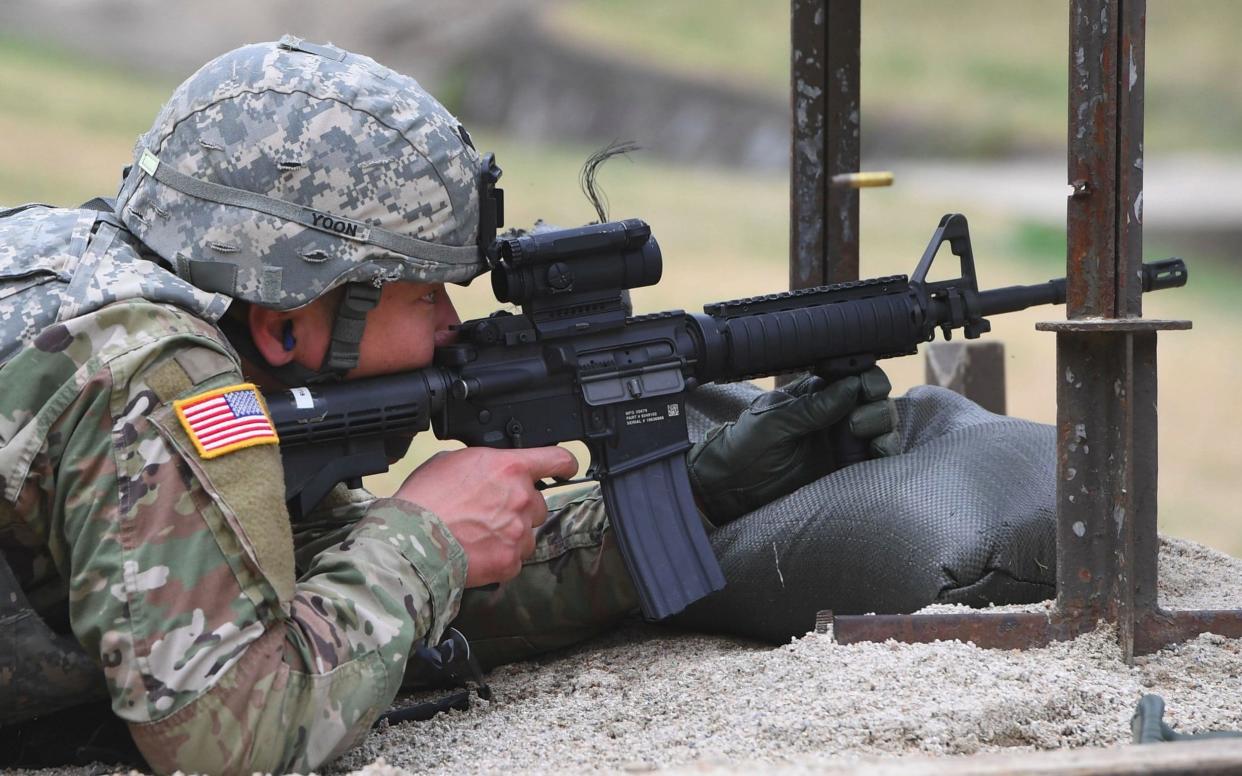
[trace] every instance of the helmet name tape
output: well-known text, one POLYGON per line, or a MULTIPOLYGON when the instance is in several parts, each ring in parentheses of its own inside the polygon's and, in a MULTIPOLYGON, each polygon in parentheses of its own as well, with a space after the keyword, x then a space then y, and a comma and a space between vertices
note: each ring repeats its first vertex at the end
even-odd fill
POLYGON ((371 231, 367 225, 348 219, 308 209, 310 221, 310 226, 319 230, 336 234, 346 238, 367 242, 371 231))
POLYGON ((352 240, 363 242, 412 259, 444 265, 474 265, 481 254, 479 245, 452 246, 435 243, 373 227, 342 217, 311 210, 296 204, 257 193, 199 179, 176 170, 164 163, 148 149, 144 149, 137 163, 140 169, 159 182, 183 194, 214 203, 245 208, 352 240))

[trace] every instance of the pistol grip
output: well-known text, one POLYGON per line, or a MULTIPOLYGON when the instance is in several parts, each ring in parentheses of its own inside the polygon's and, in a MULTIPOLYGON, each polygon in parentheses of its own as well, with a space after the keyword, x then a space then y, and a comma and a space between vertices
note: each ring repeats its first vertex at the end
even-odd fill
MULTIPOLYGON (((850 432, 848 417, 830 427, 829 436, 835 460, 839 468, 870 459, 869 441, 860 439, 850 432)), ((862 354, 820 362, 813 371, 820 377, 830 382, 850 376, 860 375, 876 365, 877 359, 874 354, 862 354)))

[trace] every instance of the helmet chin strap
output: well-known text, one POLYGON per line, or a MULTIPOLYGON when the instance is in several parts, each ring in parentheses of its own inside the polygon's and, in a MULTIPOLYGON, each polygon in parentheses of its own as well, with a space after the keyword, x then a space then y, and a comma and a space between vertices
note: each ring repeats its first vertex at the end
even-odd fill
POLYGON ((309 369, 293 361, 281 366, 270 365, 255 345, 247 324, 239 318, 228 316, 221 318, 218 324, 239 354, 263 369, 284 384, 291 387, 343 380, 346 373, 357 366, 360 352, 359 345, 364 332, 366 315, 378 304, 382 288, 372 283, 347 283, 337 309, 328 349, 319 370, 309 369))
POLYGON ((382 284, 354 282, 347 284, 337 310, 329 345, 317 378, 308 382, 323 382, 342 379, 346 373, 357 366, 360 354, 360 344, 365 328, 367 314, 378 304, 382 290, 382 284))

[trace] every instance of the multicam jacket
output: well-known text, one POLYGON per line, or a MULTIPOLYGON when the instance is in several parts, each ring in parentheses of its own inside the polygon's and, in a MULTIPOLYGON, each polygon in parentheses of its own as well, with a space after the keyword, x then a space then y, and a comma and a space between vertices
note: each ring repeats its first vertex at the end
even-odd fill
POLYGON ((231 300, 192 287, 141 256, 130 234, 97 212, 29 206, 0 213, 0 549, 41 615, 66 610, 73 635, 101 665, 113 705, 153 768, 217 773, 314 769, 356 742, 396 694, 412 646, 423 639, 435 642, 459 608, 466 568, 464 552, 435 516, 403 501, 382 499, 363 505, 361 520, 308 560, 309 568, 295 581, 294 548, 286 509, 278 447, 271 443, 246 446, 205 458, 174 404, 221 388, 247 393, 236 355, 214 324, 231 300))

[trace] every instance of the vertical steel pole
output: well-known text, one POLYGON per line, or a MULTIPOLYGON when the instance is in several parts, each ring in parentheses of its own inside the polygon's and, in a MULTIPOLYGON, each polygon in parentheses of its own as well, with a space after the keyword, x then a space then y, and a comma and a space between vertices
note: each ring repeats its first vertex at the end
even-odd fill
POLYGON ((1141 317, 1141 219, 1145 0, 1071 0, 1069 177, 1073 191, 1067 207, 1067 319, 1085 323, 1058 332, 1058 606, 1073 616, 1104 617, 1117 622, 1124 656, 1132 658, 1137 610, 1155 590, 1155 332, 1133 330, 1124 322, 1141 317), (1139 396, 1150 400, 1150 407, 1138 407, 1139 396))
POLYGON ((860 0, 791 0, 791 99, 792 121, 790 202, 790 288, 797 289, 858 278, 858 190, 829 185, 833 175, 859 170, 859 102, 860 0))
POLYGON ((1070 71, 1069 180, 1073 189, 1067 208, 1067 320, 1037 323, 1037 330, 1057 332, 1058 472, 1057 557, 1058 603, 1053 613, 834 616, 821 611, 816 627, 832 625, 837 641, 969 639, 982 646, 1009 648, 1077 637, 1104 619, 1117 624, 1124 657, 1128 660, 1207 631, 1242 639, 1242 610, 1162 611, 1157 601, 1157 413, 1156 340, 1158 331, 1190 329, 1190 321, 1141 318, 1143 100, 1145 0, 1070 0, 1070 71))
MULTIPOLYGON (((1142 236, 1146 0, 1122 0, 1119 15, 1118 153, 1117 234, 1119 264, 1116 295, 1117 319, 1142 318, 1142 287, 1140 276, 1143 249, 1142 236)), ((1158 448, 1156 331, 1133 334, 1129 337, 1133 370, 1131 392, 1133 443, 1131 458, 1130 502, 1134 512, 1125 525, 1123 552, 1118 564, 1124 578, 1118 584, 1132 605, 1131 622, 1157 607, 1158 540, 1157 513, 1158 448)), ((1122 642, 1128 655, 1133 653, 1132 638, 1122 642)))

